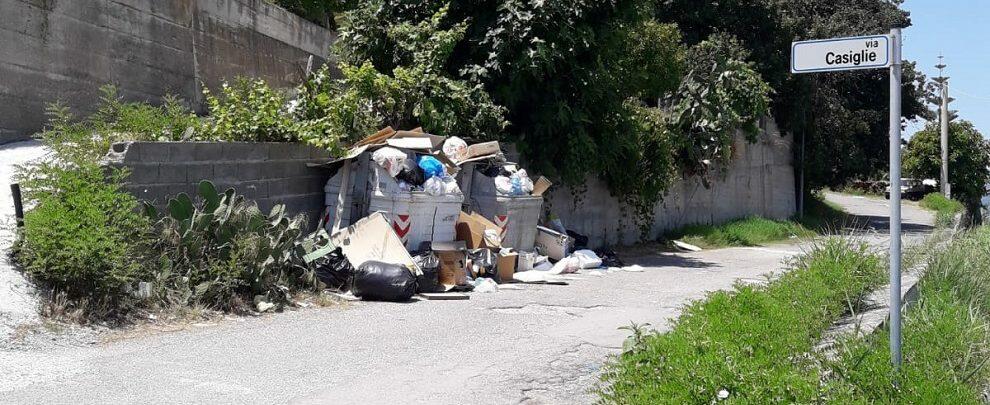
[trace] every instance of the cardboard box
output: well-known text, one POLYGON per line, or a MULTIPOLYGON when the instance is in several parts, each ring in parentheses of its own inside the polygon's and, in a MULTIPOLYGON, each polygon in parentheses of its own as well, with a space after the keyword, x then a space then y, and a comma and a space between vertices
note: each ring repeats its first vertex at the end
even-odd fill
POLYGON ((533 190, 531 194, 534 196, 541 196, 552 184, 546 177, 540 176, 534 184, 533 190))
POLYGON ((538 232, 536 238, 535 247, 538 251, 552 259, 556 260, 560 260, 567 256, 573 246, 574 239, 566 234, 562 234, 549 228, 538 226, 537 228, 538 232))
POLYGON ((455 242, 433 243, 431 247, 434 253, 440 261, 440 268, 438 273, 438 277, 440 284, 449 285, 462 285, 467 283, 465 270, 467 262, 466 249, 464 242, 456 241, 455 242))
POLYGON ((503 254, 500 252, 497 263, 497 270, 499 278, 502 282, 506 282, 512 280, 516 267, 517 261, 519 254, 515 252, 503 254))
POLYGON ((456 240, 465 242, 468 249, 486 248, 501 248, 501 240, 492 240, 492 238, 486 238, 485 230, 493 230, 495 235, 501 235, 501 229, 488 219, 477 213, 473 213, 469 214, 462 211, 460 214, 455 226, 456 240))

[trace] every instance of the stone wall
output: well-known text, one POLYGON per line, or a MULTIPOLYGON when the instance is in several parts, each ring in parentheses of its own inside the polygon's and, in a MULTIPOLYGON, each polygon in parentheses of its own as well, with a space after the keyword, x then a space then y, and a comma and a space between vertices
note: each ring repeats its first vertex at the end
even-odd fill
POLYGON ((212 180, 220 191, 232 187, 247 198, 257 201, 262 211, 267 212, 275 204, 283 203, 290 214, 306 214, 312 224, 319 219, 324 209, 324 187, 329 177, 327 170, 307 167, 307 163, 325 163, 329 158, 329 152, 303 144, 281 143, 209 142, 127 142, 115 144, 106 159, 108 164, 118 167, 127 167, 130 171, 125 188, 140 199, 151 202, 160 207, 164 206, 168 198, 183 192, 195 197, 197 184, 202 180, 212 180))
MULTIPOLYGON (((757 143, 749 143, 739 136, 734 139, 733 155, 724 176, 719 177, 710 188, 705 188, 696 177, 676 181, 662 201, 654 209, 655 219, 646 238, 653 239, 665 231, 691 224, 713 224, 755 215, 779 219, 790 218, 796 211, 794 171, 792 164, 792 137, 782 135, 772 121, 766 119, 757 143)), ((592 246, 633 244, 641 239, 634 211, 621 203, 619 199, 611 195, 603 182, 597 179, 590 179, 581 197, 576 199, 568 187, 555 188, 547 199, 547 203, 562 220, 567 228, 589 236, 592 246)))
POLYGON ((158 103, 165 94, 173 94, 189 102, 192 107, 202 112, 202 86, 216 87, 222 79, 240 75, 262 77, 275 86, 294 86, 301 77, 310 54, 320 63, 324 61, 336 34, 262 0, 0 0, 0 143, 23 138, 42 129, 45 103, 61 100, 79 114, 90 113, 97 99, 99 86, 115 83, 126 100, 158 103))

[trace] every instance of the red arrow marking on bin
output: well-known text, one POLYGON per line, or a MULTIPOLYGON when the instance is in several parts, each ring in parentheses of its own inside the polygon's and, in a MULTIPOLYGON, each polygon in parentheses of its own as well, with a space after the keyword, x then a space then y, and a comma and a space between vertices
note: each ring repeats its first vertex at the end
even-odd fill
POLYGON ((393 217, 393 228, 397 235, 398 235, 404 244, 407 240, 408 233, 411 228, 411 223, 409 214, 398 214, 393 217))
POLYGON ((493 219, 496 226, 501 227, 501 235, 504 236, 507 230, 508 223, 508 219, 507 215, 496 215, 493 219))

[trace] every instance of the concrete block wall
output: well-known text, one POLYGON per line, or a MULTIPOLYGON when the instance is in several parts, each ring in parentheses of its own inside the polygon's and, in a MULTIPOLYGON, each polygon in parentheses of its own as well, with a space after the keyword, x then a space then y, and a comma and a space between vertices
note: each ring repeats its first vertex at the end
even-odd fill
POLYGON ((158 103, 165 94, 173 94, 185 100, 202 113, 202 84, 216 89, 221 80, 242 76, 262 77, 276 87, 294 86, 301 78, 308 56, 313 55, 320 64, 326 59, 335 34, 263 0, 0 0, 0 143, 25 138, 43 127, 45 103, 61 100, 77 114, 91 113, 98 98, 100 85, 115 83, 125 100, 158 103))
POLYGON ((131 170, 125 188, 137 197, 161 207, 167 203, 168 198, 184 192, 195 198, 198 184, 203 180, 210 180, 222 191, 232 187, 239 193, 258 202, 259 208, 266 213, 276 204, 285 204, 288 214, 305 214, 313 225, 323 214, 325 195, 323 191, 330 174, 324 169, 306 167, 308 163, 325 163, 330 157, 327 151, 303 144, 285 143, 209 142, 126 142, 113 145, 106 158, 107 165, 125 167, 131 170))
MULTIPOLYGON (((714 224, 754 215, 785 220, 795 214, 796 202, 791 136, 782 136, 772 120, 766 120, 757 143, 749 143, 740 135, 734 139, 733 155, 724 175, 717 176, 710 188, 705 188, 697 177, 675 181, 662 201, 654 207, 655 218, 646 239, 653 239, 664 232, 691 224, 714 224)), ((590 178, 578 199, 574 197, 572 188, 556 186, 547 198, 547 203, 568 228, 588 236, 592 246, 625 245, 638 242, 642 236, 637 224, 634 210, 609 193, 607 186, 598 178, 590 178)))

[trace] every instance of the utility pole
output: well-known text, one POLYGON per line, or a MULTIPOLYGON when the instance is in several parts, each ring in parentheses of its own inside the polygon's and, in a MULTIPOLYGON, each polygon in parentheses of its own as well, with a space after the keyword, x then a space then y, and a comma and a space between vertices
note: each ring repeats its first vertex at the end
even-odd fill
POLYGON ((941 168, 940 185, 940 189, 943 195, 948 198, 950 197, 950 189, 948 177, 948 132, 949 125, 948 110, 949 97, 948 96, 948 77, 943 76, 943 70, 946 66, 943 61, 943 56, 939 54, 939 62, 935 67, 939 69, 939 77, 934 80, 940 84, 940 92, 941 98, 939 119, 940 123, 941 168))

